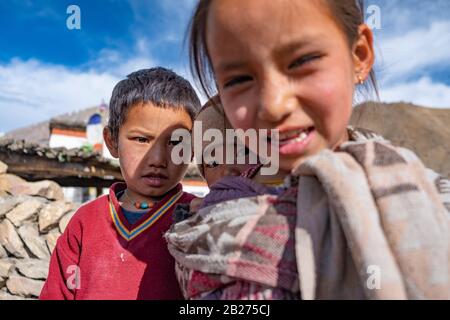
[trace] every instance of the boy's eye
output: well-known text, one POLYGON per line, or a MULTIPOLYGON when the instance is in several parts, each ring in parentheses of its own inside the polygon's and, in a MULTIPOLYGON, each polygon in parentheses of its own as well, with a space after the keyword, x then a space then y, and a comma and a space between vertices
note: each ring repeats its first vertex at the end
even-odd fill
POLYGON ((307 55, 303 56, 296 60, 288 66, 288 69, 290 69, 301 66, 313 61, 314 60, 321 58, 321 55, 315 54, 309 54, 311 55, 307 55))
POLYGON ((149 139, 144 137, 137 137, 133 138, 133 140, 139 143, 148 143, 149 141, 149 139))
POLYGON ((182 140, 170 140, 169 143, 169 145, 175 146, 182 142, 182 140))
POLYGON ((244 75, 240 75, 242 76, 237 76, 226 82, 225 81, 224 88, 227 88, 244 83, 245 82, 253 80, 251 76, 244 75))
POLYGON ((217 162, 213 161, 205 164, 207 168, 214 168, 218 166, 219 164, 217 162))

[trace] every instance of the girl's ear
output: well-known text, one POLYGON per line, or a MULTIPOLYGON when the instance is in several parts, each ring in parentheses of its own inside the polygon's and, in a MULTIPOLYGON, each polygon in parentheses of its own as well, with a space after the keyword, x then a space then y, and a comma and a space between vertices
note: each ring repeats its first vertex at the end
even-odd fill
POLYGON ((110 153, 114 158, 118 158, 118 149, 117 142, 113 139, 110 128, 107 125, 103 130, 103 137, 106 145, 110 153))
POLYGON ((371 30, 367 24, 363 24, 359 26, 358 38, 354 44, 352 50, 353 59, 354 63, 354 72, 355 84, 365 80, 369 75, 373 67, 375 61, 375 57, 373 45, 373 34, 371 30))

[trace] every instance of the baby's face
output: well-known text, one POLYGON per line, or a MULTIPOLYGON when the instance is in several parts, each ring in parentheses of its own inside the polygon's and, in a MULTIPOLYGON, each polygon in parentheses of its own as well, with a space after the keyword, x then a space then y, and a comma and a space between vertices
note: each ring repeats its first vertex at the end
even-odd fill
POLYGON ((190 116, 185 110, 177 110, 170 108, 161 108, 147 103, 131 107, 127 115, 126 120, 119 130, 118 153, 121 170, 128 187, 133 192, 143 197, 157 197, 163 195, 174 187, 182 179, 188 165, 175 165, 171 159, 171 153, 174 146, 180 142, 171 140, 172 131, 182 128, 191 130, 192 122, 190 116))
MULTIPOLYGON (((240 144, 234 144, 234 158, 232 164, 225 164, 226 152, 222 161, 217 161, 213 159, 204 159, 202 165, 205 178, 209 187, 216 183, 220 179, 225 176, 239 176, 246 172, 256 164, 250 164, 249 153, 251 151, 240 144), (242 159, 246 159, 244 164, 238 164, 237 162, 238 156, 242 156, 242 159)), ((226 147, 224 149, 231 153, 231 149, 226 147)))
POLYGON ((207 45, 225 113, 234 128, 249 129, 277 129, 280 133, 280 169, 288 172, 298 165, 306 157, 316 153, 325 148, 333 149, 348 138, 346 130, 351 113, 356 75, 352 52, 344 34, 332 18, 327 8, 320 1, 264 0, 225 0, 213 1, 209 10, 207 24, 207 45))

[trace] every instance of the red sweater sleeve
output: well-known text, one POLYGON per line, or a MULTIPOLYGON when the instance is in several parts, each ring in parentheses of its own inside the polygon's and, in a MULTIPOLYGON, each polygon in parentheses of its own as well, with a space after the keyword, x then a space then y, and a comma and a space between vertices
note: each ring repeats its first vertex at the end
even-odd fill
POLYGON ((76 290, 80 288, 81 280, 81 274, 78 266, 81 249, 82 226, 78 218, 80 213, 78 211, 72 218, 65 231, 58 240, 51 257, 48 276, 40 295, 39 299, 44 300, 75 300, 76 290))

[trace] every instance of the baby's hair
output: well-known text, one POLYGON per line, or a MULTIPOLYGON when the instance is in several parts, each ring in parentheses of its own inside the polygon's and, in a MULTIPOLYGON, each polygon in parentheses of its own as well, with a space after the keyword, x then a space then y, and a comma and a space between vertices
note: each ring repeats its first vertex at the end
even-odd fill
MULTIPOLYGON (((190 68, 196 83, 207 97, 211 97, 218 91, 214 76, 210 57, 207 49, 206 38, 206 23, 209 8, 213 0, 200 0, 190 22, 189 33, 189 46, 190 68)), ((329 8, 335 20, 346 36, 351 49, 358 36, 358 27, 364 23, 364 0, 322 0, 329 8)), ((373 89, 378 98, 378 89, 375 72, 371 69, 369 78, 362 87, 369 94, 373 89)))
POLYGON ((217 94, 212 97, 205 103, 197 114, 196 118, 198 118, 202 112, 206 111, 209 108, 214 108, 217 112, 218 113, 224 116, 224 120, 225 118, 225 116, 223 108, 220 100, 220 96, 217 94))
POLYGON ((179 109, 187 111, 193 121, 201 105, 200 101, 194 89, 188 81, 174 72, 170 70, 160 67, 144 69, 129 74, 126 79, 120 81, 113 90, 110 102, 108 127, 115 142, 118 141, 119 130, 125 121, 128 112, 131 107, 137 104, 144 103, 151 103, 158 107, 179 109))
MULTIPOLYGON (((220 124, 220 128, 226 128, 229 126, 231 127, 223 109, 222 104, 221 104, 219 95, 216 94, 207 101, 202 107, 198 113, 197 112, 196 120, 200 118, 204 112, 209 111, 210 111, 211 108, 214 115, 220 118, 218 123, 223 122, 220 124)), ((202 164, 197 164, 198 169, 203 177, 205 177, 203 165, 204 163, 202 158, 202 164)), ((214 119, 208 118, 207 122, 216 120, 218 119, 214 119)), ((202 124, 203 126, 203 122, 202 120, 202 124)))

